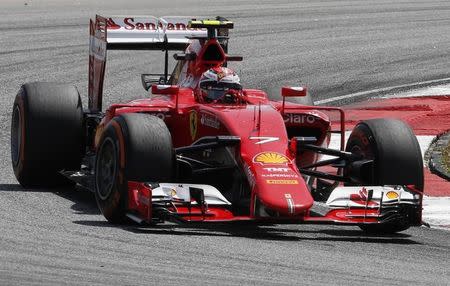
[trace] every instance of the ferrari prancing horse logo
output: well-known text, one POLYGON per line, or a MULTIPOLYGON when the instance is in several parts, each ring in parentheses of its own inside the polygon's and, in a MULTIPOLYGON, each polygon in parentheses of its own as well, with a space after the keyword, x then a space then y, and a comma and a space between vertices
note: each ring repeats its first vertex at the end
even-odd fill
POLYGON ((190 134, 193 141, 195 139, 197 135, 198 123, 198 119, 197 112, 193 110, 191 111, 190 112, 189 118, 190 134))

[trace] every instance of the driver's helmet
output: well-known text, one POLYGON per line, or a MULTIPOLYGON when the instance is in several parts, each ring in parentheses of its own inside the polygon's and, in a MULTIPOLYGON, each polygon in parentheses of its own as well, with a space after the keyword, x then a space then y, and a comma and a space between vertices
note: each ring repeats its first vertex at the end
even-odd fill
POLYGON ((242 88, 239 77, 234 71, 228 68, 224 67, 216 67, 210 69, 203 73, 199 81, 199 89, 200 95, 203 101, 210 102, 218 102, 233 103, 238 101, 242 92, 242 88))

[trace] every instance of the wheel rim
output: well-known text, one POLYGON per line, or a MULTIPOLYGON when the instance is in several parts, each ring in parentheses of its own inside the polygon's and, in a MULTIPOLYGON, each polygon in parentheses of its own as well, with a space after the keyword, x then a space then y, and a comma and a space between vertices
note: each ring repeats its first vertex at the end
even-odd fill
POLYGON ((21 113, 20 109, 18 105, 16 105, 13 111, 12 119, 11 136, 11 156, 13 165, 16 166, 19 162, 20 157, 21 155, 22 133, 22 124, 21 113))
POLYGON ((368 152, 364 152, 360 146, 356 145, 352 147, 350 151, 351 153, 362 157, 366 159, 373 159, 368 157, 372 157, 366 153, 368 152))
POLYGON ((111 193, 115 182, 117 169, 117 154, 115 145, 111 138, 106 138, 103 143, 100 149, 97 165, 96 172, 96 178, 97 192, 100 198, 103 200, 107 199, 111 193))
POLYGON ((356 144, 349 144, 351 145, 349 149, 346 151, 349 151, 354 154, 361 156, 365 159, 375 160, 375 154, 374 149, 372 145, 368 139, 363 137, 360 137, 356 144))

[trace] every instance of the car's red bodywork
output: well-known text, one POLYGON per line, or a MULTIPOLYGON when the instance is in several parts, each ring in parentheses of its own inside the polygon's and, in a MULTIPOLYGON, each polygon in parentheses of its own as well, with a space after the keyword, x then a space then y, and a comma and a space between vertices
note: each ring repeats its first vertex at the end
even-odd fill
MULTIPOLYGON (((202 138, 210 136, 234 136, 240 139, 239 144, 230 149, 238 167, 243 174, 250 191, 247 211, 243 213, 235 213, 229 206, 217 205, 207 205, 198 203, 174 202, 166 209, 182 221, 227 221, 252 220, 278 222, 303 222, 357 224, 379 223, 381 216, 381 203, 362 196, 360 207, 351 207, 330 209, 321 216, 311 212, 314 202, 310 187, 299 169, 318 162, 320 154, 316 152, 297 150, 292 138, 298 136, 313 136, 316 140, 314 144, 320 147, 328 147, 331 132, 341 133, 341 150, 344 151, 344 114, 339 108, 307 106, 281 101, 271 101, 265 92, 253 89, 243 89, 245 103, 231 104, 202 102, 195 94, 195 85, 202 73, 211 67, 225 65, 231 58, 216 38, 202 40, 193 39, 185 54, 194 53, 194 59, 179 61, 186 74, 179 74, 165 86, 153 86, 153 96, 123 104, 115 104, 106 109, 106 114, 98 126, 92 148, 97 149, 104 128, 115 116, 125 113, 150 113, 164 120, 172 136, 174 148, 190 146, 202 138), (332 130, 328 112, 335 112, 340 115, 341 123, 339 130, 332 130), (257 209, 262 207, 269 210, 271 215, 263 214, 257 209), (217 53, 214 57, 206 56, 212 49, 217 53)), ((101 110, 101 98, 106 56, 107 33, 109 20, 98 16, 91 24, 91 36, 98 42, 91 44, 89 98, 90 110, 94 112, 101 110), (92 47, 96 48, 98 52, 92 52, 92 47)), ((128 210, 141 220, 150 223, 155 222, 154 211, 152 207, 152 184, 130 181, 128 185, 128 210)), ((287 88, 282 92, 285 97, 299 95, 298 90, 287 88)), ((421 197, 421 192, 415 190, 411 185, 408 190, 421 197)), ((414 224, 421 224, 420 218, 414 224)), ((229 176, 228 180, 236 179, 229 176)))

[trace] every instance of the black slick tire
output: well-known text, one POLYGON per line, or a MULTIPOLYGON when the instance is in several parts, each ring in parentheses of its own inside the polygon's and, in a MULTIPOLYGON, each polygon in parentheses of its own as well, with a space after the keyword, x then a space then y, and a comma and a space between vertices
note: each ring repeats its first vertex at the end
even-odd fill
POLYGON ((58 186, 70 184, 72 183, 57 172, 64 170, 79 170, 82 156, 82 150, 84 145, 83 128, 83 113, 81 100, 77 89, 71 85, 52 83, 35 82, 22 85, 14 101, 11 128, 11 156, 14 173, 20 184, 25 187, 37 187, 35 188, 58 186))
POLYGON ((95 197, 100 210, 108 221, 114 223, 122 223, 126 221, 127 201, 128 181, 149 182, 168 182, 172 180, 175 168, 174 154, 170 132, 162 120, 152 115, 131 113, 117 116, 110 121, 106 127, 101 138, 97 154, 95 169, 95 197))

